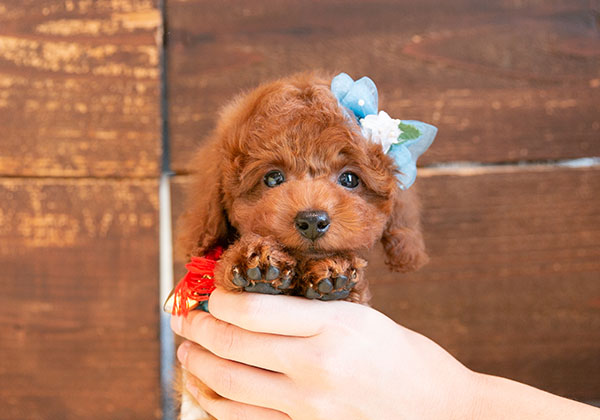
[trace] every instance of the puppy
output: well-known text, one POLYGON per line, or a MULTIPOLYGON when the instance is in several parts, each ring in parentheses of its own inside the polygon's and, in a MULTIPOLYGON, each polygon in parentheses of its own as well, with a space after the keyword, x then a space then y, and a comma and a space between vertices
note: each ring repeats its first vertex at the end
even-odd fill
MULTIPOLYGON (((330 300, 341 299, 363 304, 369 303, 370 294, 365 274, 367 252, 379 241, 383 243, 387 264, 393 271, 412 271, 423 265, 427 259, 420 227, 418 202, 414 190, 402 190, 397 180, 398 169, 393 159, 384 153, 381 145, 365 139, 357 122, 339 104, 330 87, 331 80, 312 73, 296 75, 263 85, 237 98, 222 111, 215 131, 193 158, 194 179, 188 193, 186 210, 179 222, 179 247, 187 257, 202 256, 219 246, 225 249, 215 273, 215 284, 227 290, 304 296, 311 299, 330 300)), ((206 418, 188 406, 190 401, 184 402, 182 418, 206 418)))

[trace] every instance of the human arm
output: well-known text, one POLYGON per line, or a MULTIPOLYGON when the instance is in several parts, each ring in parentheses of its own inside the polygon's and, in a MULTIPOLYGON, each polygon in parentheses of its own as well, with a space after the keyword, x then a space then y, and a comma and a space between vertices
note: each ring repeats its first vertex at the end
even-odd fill
POLYGON ((474 393, 473 404, 473 419, 529 419, 550 420, 567 419, 596 420, 600 419, 600 409, 549 393, 533 387, 509 379, 496 376, 481 374, 476 374, 476 384, 473 388, 474 393))
POLYGON ((202 406, 219 419, 228 419, 234 411, 244 412, 245 418, 310 420, 327 419, 438 419, 517 418, 554 419, 563 418, 600 419, 599 410, 511 381, 479 374, 468 370, 434 342, 421 335, 403 327, 371 308, 346 302, 322 302, 290 297, 253 294, 234 294, 216 290, 209 301, 210 314, 194 312, 186 318, 173 318, 172 324, 176 332, 205 348, 189 343, 179 348, 178 355, 185 368, 223 398, 213 398, 195 388, 190 389, 202 406))

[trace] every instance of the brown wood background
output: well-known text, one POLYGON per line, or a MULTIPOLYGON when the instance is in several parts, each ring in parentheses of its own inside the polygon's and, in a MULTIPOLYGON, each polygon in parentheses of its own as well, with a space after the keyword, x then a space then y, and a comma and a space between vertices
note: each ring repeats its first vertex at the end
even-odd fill
POLYGON ((158 28, 162 19, 155 0, 92 1, 82 0, 4 0, 0 2, 0 326, 0 419, 148 419, 160 417, 158 318, 158 177, 160 165, 160 104, 158 28))
MULTIPOLYGON (((431 122, 441 128, 437 141, 424 157, 418 185, 424 201, 423 216, 432 263, 416 274, 401 276, 387 272, 375 250, 370 270, 376 307, 403 324, 436 339, 471 368, 514 378, 580 400, 600 400, 600 167, 570 168, 552 164, 557 160, 600 156, 600 5, 590 0, 399 1, 247 1, 170 0, 166 1, 170 143, 174 217, 181 211, 181 198, 189 169, 187 157, 213 126, 217 109, 235 94, 263 81, 298 71, 316 69, 372 77, 379 87, 382 108, 394 116, 431 122)), ((160 417, 158 318, 158 179, 161 155, 160 34, 161 14, 157 0, 0 0, 0 379, 0 419, 96 418, 127 419, 160 417)))
POLYGON ((559 394, 583 400, 600 400, 600 168, 573 169, 551 164, 557 160, 600 156, 600 6, 590 1, 466 0, 440 1, 286 1, 216 2, 205 0, 173 0, 168 3, 170 117, 172 166, 178 175, 173 180, 175 217, 179 211, 190 163, 186 158, 214 125, 217 110, 235 94, 264 81, 298 71, 320 69, 334 73, 344 71, 356 78, 368 74, 378 85, 381 107, 397 118, 426 120, 440 128, 437 140, 421 162, 429 168, 421 171, 417 185, 424 200, 423 215, 431 263, 418 273, 404 276, 388 272, 376 250, 368 274, 374 285, 374 306, 399 322, 435 339, 471 368, 513 378, 559 394))

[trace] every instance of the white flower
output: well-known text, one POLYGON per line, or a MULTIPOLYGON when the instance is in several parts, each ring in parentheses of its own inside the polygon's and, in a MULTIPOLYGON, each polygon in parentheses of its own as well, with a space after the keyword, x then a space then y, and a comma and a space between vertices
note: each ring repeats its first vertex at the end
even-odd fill
POLYGON ((360 120, 361 129, 362 133, 365 138, 382 146, 384 153, 387 153, 392 144, 398 143, 398 137, 404 132, 398 127, 401 121, 397 119, 392 119, 385 111, 380 111, 378 115, 368 115, 364 118, 360 120))

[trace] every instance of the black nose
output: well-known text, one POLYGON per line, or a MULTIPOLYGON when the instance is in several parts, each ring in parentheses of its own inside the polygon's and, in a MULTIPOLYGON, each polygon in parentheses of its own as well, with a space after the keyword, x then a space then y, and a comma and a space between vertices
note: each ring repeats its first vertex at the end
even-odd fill
POLYGON ((298 213, 295 219, 295 225, 300 234, 311 240, 315 240, 325 234, 330 225, 330 220, 328 214, 324 211, 315 211, 312 210, 308 211, 303 211, 298 213))

